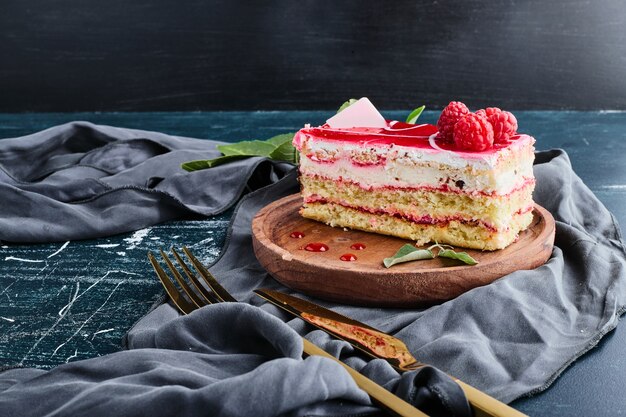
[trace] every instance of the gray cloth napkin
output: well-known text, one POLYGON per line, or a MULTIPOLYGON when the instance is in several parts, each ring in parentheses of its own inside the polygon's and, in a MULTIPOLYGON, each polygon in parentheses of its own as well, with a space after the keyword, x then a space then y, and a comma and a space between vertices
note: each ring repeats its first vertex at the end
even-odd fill
POLYGON ((96 125, 85 122, 74 122, 18 138, 0 140, 0 242, 51 242, 103 237, 136 230, 172 219, 197 215, 210 216, 220 213, 231 207, 246 190, 253 190, 276 181, 293 168, 288 164, 273 164, 260 157, 237 161, 206 171, 187 173, 180 168, 181 163, 196 159, 210 159, 222 154, 214 148, 217 142, 165 135, 160 133, 96 125))
POLYGON ((370 410, 368 397, 336 363, 315 356, 302 360, 302 343, 298 335, 275 317, 249 305, 234 303, 230 305, 214 305, 161 325, 148 346, 88 360, 79 361, 54 368, 50 371, 14 369, 0 374, 0 411, 3 416, 149 416, 270 416, 286 414, 306 408, 307 412, 315 411, 324 402, 335 400, 327 406, 337 412, 346 408, 362 412, 370 410), (337 399, 352 405, 341 406, 337 399))
MULTIPOLYGON (((157 416, 276 416, 281 415, 304 416, 340 416, 379 415, 379 410, 372 406, 367 394, 359 389, 346 371, 336 362, 320 357, 302 358, 302 340, 298 334, 273 315, 244 303, 222 303, 203 308, 181 318, 172 310, 160 309, 145 320, 152 322, 150 331, 135 339, 131 349, 92 359, 73 362, 56 367, 49 371, 34 369, 9 369, 0 374, 0 415, 5 416, 157 416)), ((425 411, 431 416, 470 416, 470 410, 457 385, 448 377, 431 366, 399 378, 395 375, 387 375, 386 387, 425 411)))

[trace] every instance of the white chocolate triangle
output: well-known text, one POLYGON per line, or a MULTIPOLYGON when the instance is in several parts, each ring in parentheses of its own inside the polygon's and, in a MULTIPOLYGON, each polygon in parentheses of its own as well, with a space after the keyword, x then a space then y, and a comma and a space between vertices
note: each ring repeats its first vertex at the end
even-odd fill
POLYGON ((380 128, 388 127, 384 118, 369 100, 368 98, 364 97, 329 119, 325 122, 332 128, 352 128, 357 127, 380 128))

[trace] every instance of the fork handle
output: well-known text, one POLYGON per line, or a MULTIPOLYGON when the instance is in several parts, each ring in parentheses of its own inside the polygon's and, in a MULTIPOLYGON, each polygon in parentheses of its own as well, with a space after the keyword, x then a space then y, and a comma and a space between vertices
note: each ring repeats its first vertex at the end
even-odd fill
POLYGON ((527 415, 499 401, 485 393, 462 381, 455 378, 456 383, 461 387, 464 392, 466 397, 470 403, 474 412, 474 417, 528 417, 527 415))
POLYGON ((336 358, 307 340, 303 338, 304 350, 305 354, 320 356, 331 359, 338 363, 346 369, 359 387, 368 393, 372 400, 395 414, 402 416, 407 416, 426 417, 428 416, 407 402, 396 396, 389 391, 345 364, 336 358))

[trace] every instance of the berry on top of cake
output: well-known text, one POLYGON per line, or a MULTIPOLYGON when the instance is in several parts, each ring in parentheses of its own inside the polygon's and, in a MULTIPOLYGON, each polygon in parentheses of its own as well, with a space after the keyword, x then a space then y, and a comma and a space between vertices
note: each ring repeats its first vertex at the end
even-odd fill
POLYGON ((493 107, 472 113, 462 102, 451 102, 443 111, 436 126, 385 120, 366 97, 331 118, 322 126, 301 128, 292 141, 300 156, 299 170, 303 205, 300 215, 334 226, 351 228, 413 240, 419 245, 434 242, 485 250, 503 249, 516 240, 519 233, 529 226, 533 217, 532 193, 535 183, 533 172, 535 138, 517 132, 517 121, 512 114, 493 107))

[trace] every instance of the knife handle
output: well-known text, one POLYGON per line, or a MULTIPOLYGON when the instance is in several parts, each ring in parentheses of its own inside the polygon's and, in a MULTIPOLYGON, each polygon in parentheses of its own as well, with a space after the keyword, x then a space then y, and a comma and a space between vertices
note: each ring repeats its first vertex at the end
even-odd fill
POLYGON ((393 413, 403 417, 407 416, 424 417, 428 416, 407 402, 396 396, 389 391, 345 364, 336 358, 307 340, 303 338, 304 352, 309 355, 321 356, 333 360, 343 366, 351 376, 359 387, 369 394, 370 398, 375 402, 393 413))
POLYGON ((462 381, 455 378, 456 382, 463 390, 468 401, 472 407, 475 417, 528 417, 527 415, 501 402, 485 393, 462 381))

